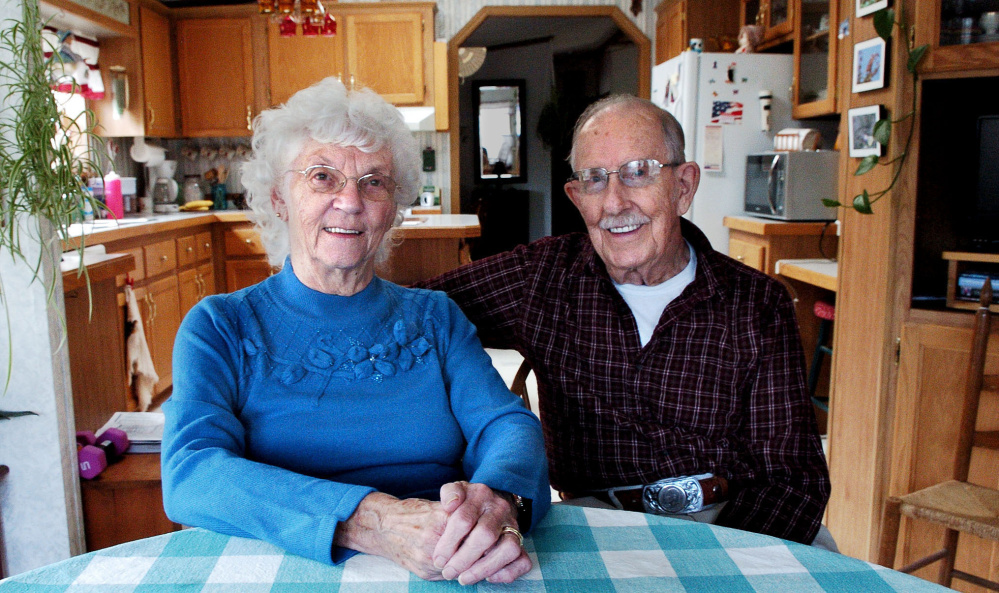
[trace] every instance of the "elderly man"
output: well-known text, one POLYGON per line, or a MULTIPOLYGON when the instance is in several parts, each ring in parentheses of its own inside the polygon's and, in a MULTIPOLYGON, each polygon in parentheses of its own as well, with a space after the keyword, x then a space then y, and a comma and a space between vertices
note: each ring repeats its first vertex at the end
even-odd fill
POLYGON ((520 350, 536 372, 552 485, 567 498, 592 496, 623 509, 701 515, 699 519, 806 543, 814 541, 829 494, 828 474, 805 384, 804 361, 791 300, 780 283, 714 251, 703 234, 682 216, 689 207, 699 183, 699 165, 684 161, 684 135, 676 119, 646 100, 616 95, 593 104, 582 114, 575 128, 570 162, 575 171, 564 188, 586 223, 589 233, 550 237, 468 265, 423 284, 447 292, 475 324, 485 345, 520 350))

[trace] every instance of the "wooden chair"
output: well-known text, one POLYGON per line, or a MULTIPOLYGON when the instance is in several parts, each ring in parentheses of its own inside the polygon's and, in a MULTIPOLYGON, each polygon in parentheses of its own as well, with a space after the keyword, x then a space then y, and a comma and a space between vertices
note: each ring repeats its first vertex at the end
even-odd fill
POLYGON ((960 415, 959 440, 956 451, 953 479, 906 495, 889 497, 885 502, 878 562, 883 566, 894 567, 901 516, 932 522, 946 527, 944 549, 899 569, 903 572, 911 572, 942 559, 938 580, 939 584, 949 587, 954 577, 980 586, 999 591, 999 583, 955 569, 954 564, 959 533, 964 532, 999 543, 999 491, 967 482, 973 446, 999 450, 999 430, 975 431, 981 391, 999 392, 999 375, 984 375, 991 318, 989 311, 992 295, 990 282, 986 281, 981 293, 980 306, 976 315, 966 389, 960 415))
POLYGON ((521 397, 527 409, 532 410, 527 388, 526 379, 532 370, 526 358, 519 368, 511 384, 510 389, 513 393, 521 397))

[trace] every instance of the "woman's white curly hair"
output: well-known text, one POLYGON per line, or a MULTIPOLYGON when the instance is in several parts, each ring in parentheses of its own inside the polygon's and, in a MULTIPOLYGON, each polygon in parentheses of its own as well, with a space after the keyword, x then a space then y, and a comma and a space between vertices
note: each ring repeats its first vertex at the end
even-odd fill
MULTIPOLYGON (((278 218, 271 201, 272 191, 283 196, 291 184, 284 176, 308 139, 345 147, 355 147, 366 153, 373 153, 388 147, 392 155, 392 176, 398 185, 395 197, 397 208, 395 225, 402 221, 402 209, 415 201, 419 190, 419 155, 417 142, 408 129, 399 111, 370 89, 348 91, 338 79, 330 77, 294 94, 284 105, 261 112, 254 120, 253 155, 242 167, 242 183, 246 190, 248 204, 272 266, 281 266, 289 252, 289 236, 287 224, 278 218)), ((384 242, 379 259, 388 254, 384 242)))

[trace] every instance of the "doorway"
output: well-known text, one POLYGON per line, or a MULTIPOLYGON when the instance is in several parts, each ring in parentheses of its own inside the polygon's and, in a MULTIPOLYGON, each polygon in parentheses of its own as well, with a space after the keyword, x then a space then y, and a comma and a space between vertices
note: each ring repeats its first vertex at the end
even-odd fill
MULTIPOLYGON (((565 159, 569 151, 572 127, 581 111, 594 100, 608 94, 624 92, 649 97, 651 67, 651 42, 616 6, 560 7, 484 7, 449 41, 448 52, 451 177, 451 212, 479 214, 483 235, 476 259, 545 236, 585 229, 581 219, 561 187, 571 171, 565 159), (484 179, 480 173, 482 164, 472 90, 491 80, 525 79, 524 112, 521 143, 526 175, 515 182, 498 178, 484 179), (473 48, 479 55, 479 68, 471 74, 465 66, 459 78, 459 48, 473 48)), ((469 53, 467 49, 461 55, 467 60, 469 53)))

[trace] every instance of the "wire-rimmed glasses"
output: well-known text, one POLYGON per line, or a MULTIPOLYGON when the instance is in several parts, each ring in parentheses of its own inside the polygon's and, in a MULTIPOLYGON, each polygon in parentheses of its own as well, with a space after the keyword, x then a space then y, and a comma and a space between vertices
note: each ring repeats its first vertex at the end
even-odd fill
POLYGON ((663 167, 675 167, 683 163, 676 163, 664 164, 655 159, 641 159, 623 163, 617 170, 609 171, 603 167, 583 169, 575 172, 569 177, 568 182, 577 184, 584 194, 592 195, 601 193, 608 187, 610 174, 617 174, 621 182, 629 188, 642 188, 651 185, 658 177, 663 167))
POLYGON ((316 193, 333 194, 338 193, 345 187, 348 180, 356 180, 358 191, 362 198, 371 201, 385 201, 392 198, 398 185, 390 176, 380 173, 370 173, 357 178, 348 177, 341 171, 330 165, 319 164, 310 166, 303 170, 288 171, 304 175, 308 185, 316 193))

